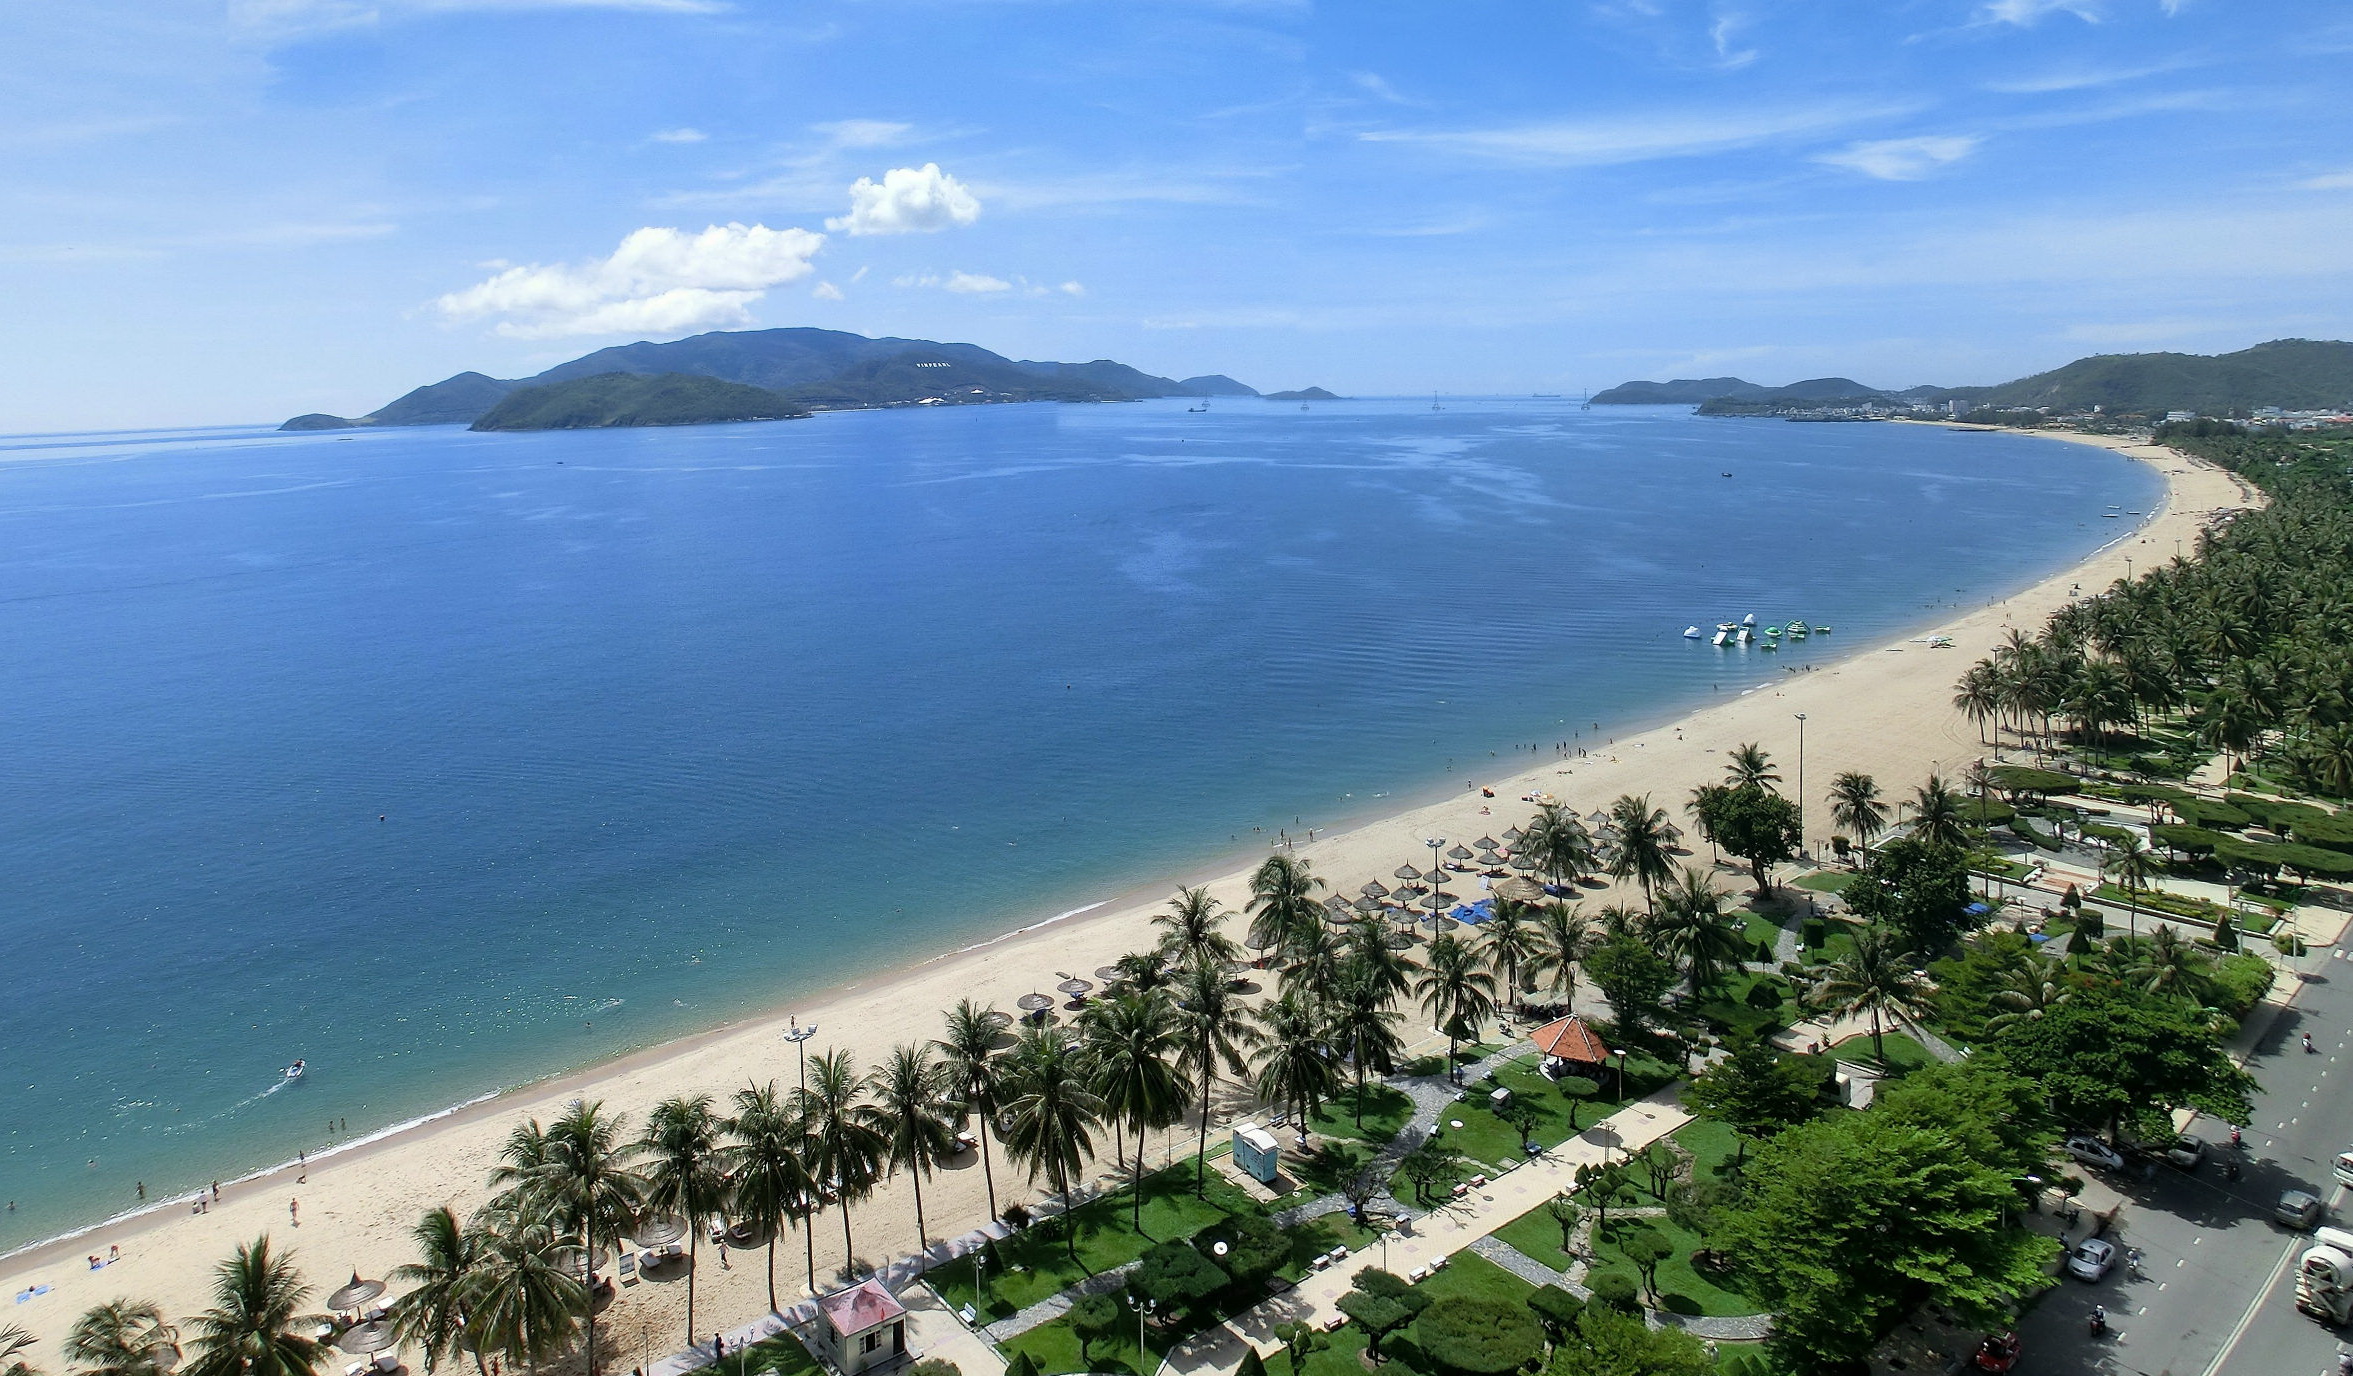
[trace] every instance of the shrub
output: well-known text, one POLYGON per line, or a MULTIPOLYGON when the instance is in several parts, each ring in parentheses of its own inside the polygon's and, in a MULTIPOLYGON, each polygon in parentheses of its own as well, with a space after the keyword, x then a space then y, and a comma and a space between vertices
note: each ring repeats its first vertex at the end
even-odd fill
POLYGON ((2276 978, 2276 968, 2262 957, 2248 954, 2228 955, 2217 963, 2212 982, 2218 1009, 2235 1020, 2243 1020, 2270 990, 2276 978))
POLYGON ((961 1370, 955 1363, 944 1359, 928 1358, 915 1363, 908 1368, 907 1376, 961 1376, 961 1370))
POLYGON ((1163 1306, 1183 1306, 1218 1291, 1228 1283, 1228 1274, 1188 1243, 1171 1241, 1158 1244, 1145 1252, 1127 1280, 1131 1291, 1163 1306))
MULTIPOLYGON (((1033 1356, 1028 1351, 1017 1351, 1005 1369, 1005 1376, 1039 1376, 1039 1369, 1033 1356)), ((1263 1373, 1262 1363, 1259 1371, 1263 1373)), ((1255 1350, 1250 1354, 1255 1357, 1255 1350)), ((1243 1369, 1247 1371, 1247 1363, 1243 1369)))
POLYGON ((2104 912, 2100 909, 2092 906, 2083 906, 2076 913, 2076 928, 2078 934, 2088 939, 2098 939, 2104 936, 2105 926, 2104 912))
POLYGON ((1533 1362, 1544 1353, 1544 1336, 1535 1318, 1525 1306, 1474 1295, 1452 1295, 1432 1303, 1413 1324, 1414 1342, 1431 1362, 1445 1370, 1476 1376, 1499 1376, 1533 1362))
POLYGON ((1228 1243, 1228 1252, 1216 1262, 1238 1284, 1260 1284, 1270 1279, 1290 1258, 1290 1241, 1286 1234, 1265 1217, 1254 1214, 1237 1214, 1198 1235, 1193 1244, 1206 1252, 1219 1240, 1228 1243))
POLYGON ((1801 942, 1808 950, 1819 950, 1826 944, 1828 933, 1827 922, 1818 918, 1808 918, 1801 925, 1801 942))
POLYGON ((1787 996, 1787 990, 1777 982, 1770 979, 1758 979, 1744 997, 1744 1002, 1749 1008, 1771 1012, 1778 1011, 1787 996))
POLYGON ((1632 1312, 1638 1309, 1639 1288, 1636 1281, 1622 1272, 1609 1271, 1591 1277, 1588 1285, 1594 1302, 1625 1312, 1632 1312))
POLYGON ((1006 1206, 1002 1211, 1002 1218, 1009 1228, 1018 1231, 1026 1228, 1034 1218, 1032 1212, 1026 1205, 1014 1203, 1006 1206))
POLYGON ((1548 1284, 1537 1288, 1526 1299, 1527 1306, 1551 1335, 1557 1336, 1574 1325, 1585 1306, 1585 1302, 1560 1286, 1548 1284))
POLYGON ((1080 1298, 1068 1311, 1067 1318, 1073 1333, 1079 1338, 1082 1358, 1091 1359, 1089 1350, 1093 1341, 1112 1334, 1123 1325, 1124 1320, 1120 1306, 1111 1295, 1098 1293, 1080 1298))
MULTIPOLYGON (((1245 1354, 1237 1368, 1235 1376, 1267 1376, 1267 1372, 1263 1359, 1255 1347, 1246 1345, 1245 1354)), ((1034 1362, 1030 1369, 1033 1376, 1035 1372, 1034 1362)), ((1007 1376, 1016 1376, 1009 1368, 1007 1376)), ((1027 1354, 1023 1353, 1022 1359, 1027 1360, 1027 1354)))

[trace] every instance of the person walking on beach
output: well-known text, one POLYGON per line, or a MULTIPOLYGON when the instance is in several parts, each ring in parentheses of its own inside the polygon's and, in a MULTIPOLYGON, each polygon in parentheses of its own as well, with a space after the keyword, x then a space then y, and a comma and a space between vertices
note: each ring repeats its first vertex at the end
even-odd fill
POLYGON ((292 1226, 299 1227, 298 1199, 290 1198, 289 1203, 290 1222, 292 1226))

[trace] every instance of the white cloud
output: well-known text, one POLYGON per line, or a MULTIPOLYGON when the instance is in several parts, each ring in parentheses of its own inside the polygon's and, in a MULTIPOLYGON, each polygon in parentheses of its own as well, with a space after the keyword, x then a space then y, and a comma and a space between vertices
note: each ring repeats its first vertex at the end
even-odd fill
POLYGON ((1075 297, 1084 295, 1086 291, 1084 285, 1074 279, 1062 283, 1059 288, 1062 293, 1075 297))
POLYGON ((1521 165, 1556 166, 1605 166, 1733 151, 1793 137, 1818 134, 1902 112, 1892 109, 1826 105, 1773 111, 1695 112, 1571 120, 1479 130, 1433 131, 1371 131, 1358 136, 1365 141, 1414 144, 1449 153, 1521 165))
POLYGON ((1820 155, 1818 161, 1856 171, 1881 180, 1915 181, 1970 155, 1982 141, 1978 136, 1947 135, 1858 142, 1841 151, 1820 155))
POLYGON ((1372 71, 1358 71, 1350 74, 1350 82, 1364 92, 1386 103, 1407 106, 1416 106, 1423 103, 1406 97, 1384 78, 1372 71))
POLYGON ((2353 190, 2353 169, 2314 176, 2295 183, 2299 189, 2314 190, 2353 190))
POLYGON ((510 337, 535 338, 614 333, 669 333, 750 322, 749 308, 767 289, 802 279, 813 271, 810 260, 826 242, 824 236, 800 229, 731 223, 694 233, 674 228, 648 227, 631 232, 608 258, 572 265, 529 264, 510 267, 465 290, 442 296, 435 304, 452 321, 499 317, 497 332, 510 337))
POLYGON ((961 294, 986 294, 1006 291, 1011 288, 1011 283, 1003 279, 988 275, 954 271, 942 285, 948 291, 961 294))
POLYGON ((826 221, 827 228, 856 236, 938 231, 975 222, 982 205, 964 186, 933 162, 918 168, 898 168, 887 171, 880 183, 862 176, 851 186, 851 213, 826 221))
POLYGON ((818 300, 839 301, 844 299, 844 293, 830 281, 820 281, 811 292, 812 296, 818 300))
POLYGON ((2185 58, 2160 63, 2126 66, 2081 66, 2062 68, 2035 74, 1998 79, 1985 83, 1986 90, 2005 94, 2049 94, 2091 89, 2135 81, 2184 69, 2195 64, 2185 58))
POLYGON ((1747 66, 1759 57, 1758 49, 1738 47, 1736 39, 1739 31, 1748 25, 1748 17, 1729 10, 1719 10, 1714 14, 1708 33, 1720 66, 1731 69, 1747 66))
POLYGON ((811 126, 815 131, 825 136, 831 149, 846 149, 890 146, 904 141, 912 131, 912 126, 907 123, 868 119, 848 119, 811 126))
POLYGON ((1980 22, 2009 24, 2020 27, 2031 27, 2050 15, 2060 13, 2068 14, 2086 22, 2097 23, 2102 17, 2098 6, 2090 0, 1991 0, 1980 10, 1980 22))
POLYGON ((673 129, 658 131, 650 136, 653 142, 668 144, 692 144, 704 142, 709 138, 708 134, 701 130, 689 127, 682 127, 673 129))

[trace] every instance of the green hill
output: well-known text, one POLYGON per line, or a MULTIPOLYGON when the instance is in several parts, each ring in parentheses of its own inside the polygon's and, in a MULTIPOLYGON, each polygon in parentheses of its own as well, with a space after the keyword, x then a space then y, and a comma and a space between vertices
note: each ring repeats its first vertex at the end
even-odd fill
POLYGON ((1311 386, 1305 389, 1281 391, 1264 394, 1264 399, 1274 401, 1335 401, 1345 399, 1319 386, 1311 386))
POLYGON ((2222 416, 2270 406, 2293 410, 2353 407, 2353 342, 2276 340, 2232 353, 2213 356, 2173 353, 2102 355, 2085 358, 2050 371, 1987 388, 1956 389, 1956 393, 1998 409, 2048 407, 2060 411, 2088 410, 2096 405, 2112 413, 2160 414, 2173 409, 2222 416))
POLYGON ((684 425, 781 419, 809 414, 805 408, 769 390, 713 378, 678 373, 643 375, 616 372, 515 389, 470 425, 476 431, 511 431, 684 425))

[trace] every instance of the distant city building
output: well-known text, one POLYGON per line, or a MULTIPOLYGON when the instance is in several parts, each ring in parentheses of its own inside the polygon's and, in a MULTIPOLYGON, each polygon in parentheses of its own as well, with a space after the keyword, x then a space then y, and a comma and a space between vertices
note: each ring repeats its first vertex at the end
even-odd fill
POLYGON ((2169 422, 2186 422, 2196 420, 2197 416, 2195 412, 2183 410, 2177 410, 2166 413, 2165 420, 2169 422))

